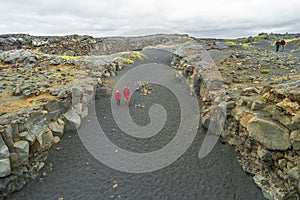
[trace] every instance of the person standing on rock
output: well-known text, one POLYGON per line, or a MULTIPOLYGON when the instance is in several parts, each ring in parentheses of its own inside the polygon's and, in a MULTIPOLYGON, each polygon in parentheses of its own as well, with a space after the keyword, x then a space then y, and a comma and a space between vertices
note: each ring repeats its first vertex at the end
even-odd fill
POLYGON ((276 52, 278 52, 280 47, 281 43, 278 39, 275 44, 276 46, 276 52))
POLYGON ((115 98, 118 106, 120 106, 121 94, 121 93, 118 89, 115 94, 115 98))
POLYGON ((281 47, 281 51, 283 51, 285 47, 286 43, 284 39, 282 38, 281 42, 280 43, 281 47))
POLYGON ((124 97, 124 103, 128 105, 129 107, 130 105, 130 93, 129 88, 125 86, 123 91, 124 97))

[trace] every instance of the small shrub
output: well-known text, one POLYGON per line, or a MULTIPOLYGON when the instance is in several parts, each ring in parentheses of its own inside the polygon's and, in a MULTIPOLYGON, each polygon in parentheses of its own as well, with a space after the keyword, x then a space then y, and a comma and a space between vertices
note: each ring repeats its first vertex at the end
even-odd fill
POLYGON ((142 60, 146 58, 147 57, 143 54, 139 52, 133 52, 129 54, 128 59, 133 60, 142 60))

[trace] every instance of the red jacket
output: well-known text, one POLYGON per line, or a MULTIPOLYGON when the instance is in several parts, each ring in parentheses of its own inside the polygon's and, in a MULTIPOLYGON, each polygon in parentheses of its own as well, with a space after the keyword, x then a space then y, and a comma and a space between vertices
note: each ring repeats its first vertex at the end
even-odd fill
POLYGON ((281 45, 285 45, 285 40, 281 40, 281 45))
POLYGON ((130 93, 129 89, 128 88, 124 88, 123 92, 125 97, 129 97, 130 93))
POLYGON ((115 99, 120 100, 121 98, 121 93, 120 92, 116 92, 115 95, 115 99))

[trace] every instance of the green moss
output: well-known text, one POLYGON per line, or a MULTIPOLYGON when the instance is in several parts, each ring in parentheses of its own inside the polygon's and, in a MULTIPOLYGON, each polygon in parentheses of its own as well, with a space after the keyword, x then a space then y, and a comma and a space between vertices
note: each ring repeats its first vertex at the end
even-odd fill
POLYGON ((270 70, 263 70, 262 69, 261 74, 266 74, 270 72, 270 70))
POLYGON ((124 64, 134 64, 134 61, 128 58, 118 57, 114 60, 116 60, 124 64))
POLYGON ((285 40, 287 44, 288 43, 295 41, 300 41, 300 38, 290 38, 292 39, 287 39, 285 40))
POLYGON ((232 47, 237 45, 238 44, 234 41, 226 40, 225 42, 227 45, 232 47))
POLYGON ((267 36, 267 34, 263 34, 265 33, 261 34, 257 36, 254 37, 254 42, 258 42, 265 39, 267 36))
MULTIPOLYGON (((291 38, 291 39, 285 39, 286 45, 287 43, 294 42, 294 41, 300 41, 300 38, 291 38)), ((276 45, 276 41, 275 41, 271 44, 271 46, 275 46, 276 45)), ((300 48, 300 47, 299 48, 300 48)), ((300 50, 300 49, 299 49, 300 50)))
POLYGON ((59 57, 67 60, 72 59, 77 59, 81 57, 79 56, 59 56, 59 57))
POLYGON ((275 40, 272 44, 271 42, 271 46, 275 46, 276 45, 276 41, 275 40))
POLYGON ((249 49, 250 48, 249 44, 245 43, 247 44, 243 44, 242 47, 244 49, 249 49))

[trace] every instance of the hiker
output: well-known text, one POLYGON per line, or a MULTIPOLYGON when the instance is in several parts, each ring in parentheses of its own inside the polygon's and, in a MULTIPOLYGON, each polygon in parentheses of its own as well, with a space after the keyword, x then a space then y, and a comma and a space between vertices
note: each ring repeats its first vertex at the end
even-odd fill
POLYGON ((124 97, 124 103, 128 105, 129 107, 130 105, 130 93, 129 88, 125 86, 123 91, 124 97))
POLYGON ((281 51, 283 51, 285 47, 286 42, 285 41, 282 37, 282 39, 280 43, 281 47, 281 51))
POLYGON ((115 94, 115 98, 118 106, 120 106, 121 94, 119 90, 117 90, 115 94))
POLYGON ((278 40, 277 39, 275 46, 276 44, 276 52, 280 51, 279 50, 279 46, 280 48, 281 42, 278 40))

